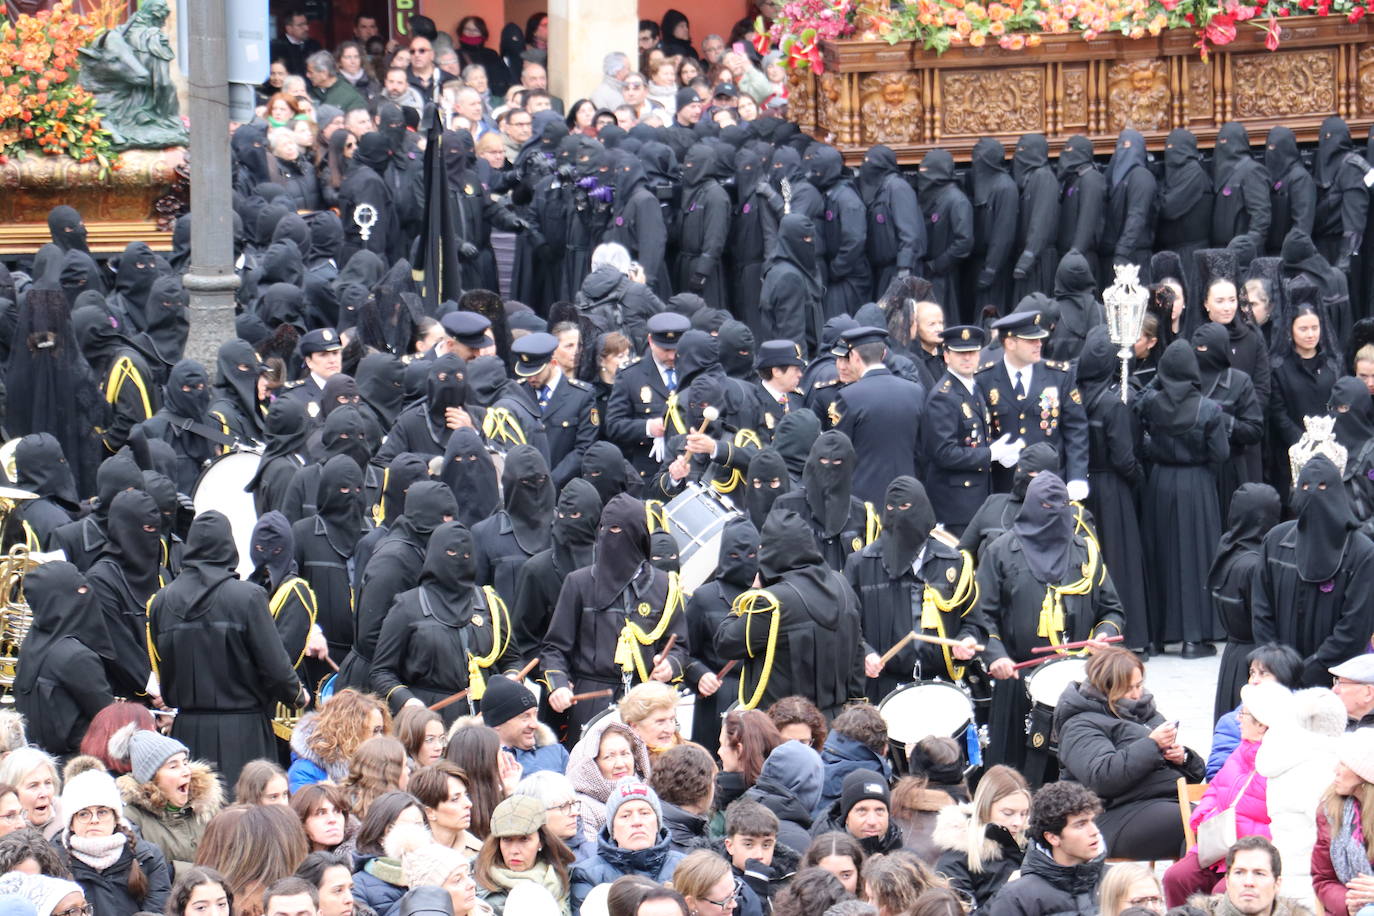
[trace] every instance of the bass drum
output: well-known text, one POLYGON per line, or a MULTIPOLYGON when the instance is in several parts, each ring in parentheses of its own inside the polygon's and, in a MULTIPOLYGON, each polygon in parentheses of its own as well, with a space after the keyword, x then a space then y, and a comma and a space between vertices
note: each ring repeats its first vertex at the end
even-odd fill
POLYGON ((253 497, 245 488, 255 474, 261 461, 261 456, 255 452, 237 451, 219 456, 202 472, 193 489, 192 502, 196 515, 208 511, 219 511, 227 517, 230 523, 239 557, 237 572, 240 578, 246 580, 253 570, 251 551, 251 537, 257 518, 253 497))
POLYGON ((927 736, 950 737, 959 741, 961 749, 966 747, 967 730, 974 725, 974 701, 965 691, 954 685, 943 681, 920 681, 896 688, 879 703, 878 709, 888 728, 890 750, 897 772, 910 773, 909 750, 927 736))
POLYGON ((1069 685, 1083 680, 1086 676, 1087 659, 1075 657, 1060 657, 1035 667, 1023 680, 1024 686, 1031 703, 1031 709, 1026 722, 1027 747, 1037 751, 1047 751, 1057 756, 1058 746, 1053 734, 1054 711, 1060 698, 1069 685))
POLYGON ((686 485, 685 490, 664 506, 662 512, 667 528, 679 545, 680 579, 684 590, 690 594, 707 581, 718 567, 721 540, 725 526, 735 518, 742 517, 740 512, 729 505, 709 487, 694 482, 686 485))

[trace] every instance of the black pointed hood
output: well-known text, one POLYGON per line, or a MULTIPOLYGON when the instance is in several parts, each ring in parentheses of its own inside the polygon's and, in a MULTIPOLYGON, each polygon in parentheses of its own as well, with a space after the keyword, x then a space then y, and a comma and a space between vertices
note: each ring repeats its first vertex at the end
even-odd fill
POLYGON ((1281 502, 1277 491, 1265 483, 1247 482, 1237 488, 1232 495, 1224 532, 1218 546, 1218 551, 1210 570, 1208 584, 1210 590, 1218 589, 1235 553, 1247 551, 1258 552, 1264 537, 1281 519, 1281 502))
POLYGON ((197 515, 191 523, 182 560, 182 571, 170 587, 180 600, 173 604, 176 615, 183 620, 192 620, 203 616, 209 609, 204 600, 223 582, 236 578, 235 570, 239 560, 231 526, 227 517, 218 511, 210 510, 197 515))
POLYGON ((582 478, 588 481, 596 490, 603 504, 608 504, 611 498, 628 490, 630 470, 622 453, 614 444, 604 440, 599 440, 588 447, 582 458, 582 478))
POLYGON ((1340 568, 1351 531, 1359 527, 1351 508, 1349 495, 1342 482, 1340 473, 1328 457, 1318 454, 1308 460, 1299 473, 1290 502, 1297 516, 1297 540, 1296 565, 1301 580, 1310 583, 1323 583, 1332 580, 1340 568))
POLYGON ((372 452, 372 444, 368 441, 366 423, 356 407, 346 405, 336 407, 325 421, 321 434, 322 457, 320 463, 336 456, 348 456, 363 472, 367 469, 372 452))
POLYGON ((323 523, 326 536, 336 552, 345 557, 350 557, 363 532, 365 511, 363 489, 364 471, 350 456, 336 455, 326 461, 320 474, 317 495, 317 516, 323 523))
POLYGON ((57 439, 49 433, 32 433, 21 438, 15 448, 16 485, 20 488, 53 500, 67 510, 75 510, 80 503, 73 474, 57 439))
POLYGON ((977 142, 973 150, 969 173, 973 202, 977 205, 984 205, 989 198, 998 175, 1007 173, 1005 158, 1005 148, 1001 142, 991 137, 984 137, 977 142))
POLYGON ((271 403, 264 424, 266 445, 258 472, 245 488, 250 491, 256 490, 261 478, 262 469, 273 459, 294 454, 299 455, 304 454, 311 430, 303 405, 294 399, 278 398, 271 403))
POLYGON ((272 510, 260 517, 253 529, 250 540, 251 557, 254 565, 254 580, 273 591, 283 583, 287 577, 295 572, 294 543, 290 522, 282 512, 272 510))
POLYGON ((1037 475, 1029 484, 1024 501, 1012 528, 1022 545, 1027 564, 1037 581, 1049 585, 1063 584, 1069 572, 1075 526, 1074 510, 1070 505, 1065 484, 1054 472, 1046 471, 1037 475))
POLYGON ((818 143, 811 146, 803 157, 807 177, 819 190, 826 191, 843 179, 843 159, 839 151, 833 146, 818 143))
POLYGON ((919 193, 924 194, 955 181, 955 164, 952 156, 948 151, 941 149, 933 149, 926 154, 919 165, 917 181, 919 193))
POLYGON ((1344 120, 1336 115, 1323 120, 1319 135, 1318 146, 1313 165, 1313 177, 1319 187, 1324 188, 1330 187, 1337 179, 1342 161, 1346 154, 1353 151, 1353 143, 1348 126, 1344 120))
MULTIPOLYGON (((790 412, 780 421, 774 435, 772 446, 782 457, 791 478, 796 481, 802 481, 809 453, 821 434, 821 422, 812 410, 790 412)), ((761 526, 763 522, 759 520, 755 523, 761 526)))
POLYGON ((456 355, 449 354, 433 360, 428 371, 425 397, 426 409, 430 422, 439 429, 445 429, 445 409, 465 406, 468 398, 467 369, 466 362, 456 355))
POLYGON ((43 659, 60 640, 70 638, 77 640, 102 658, 113 661, 116 657, 96 595, 81 572, 70 562, 58 561, 40 564, 26 574, 24 581, 25 598, 32 612, 32 624, 24 643, 14 684, 15 693, 28 696, 36 689, 43 659))
POLYGON ((1047 138, 1042 133, 1029 133, 1020 137, 1013 154, 1012 175, 1019 188, 1024 188, 1027 180, 1036 169, 1049 167, 1049 148, 1047 138))
POLYGON ((65 205, 58 205, 48 212, 47 221, 53 243, 64 250, 79 250, 89 252, 87 245, 87 229, 79 212, 75 208, 65 205))
POLYGON ((427 601, 421 603, 421 613, 435 618, 448 627, 466 626, 472 618, 477 586, 477 569, 474 540, 470 530, 458 522, 452 521, 439 526, 429 538, 420 580, 427 601))
POLYGON ((1280 188, 1278 184, 1295 164, 1300 164, 1301 160, 1296 137, 1292 129, 1285 126, 1277 126, 1270 129, 1266 141, 1264 164, 1271 183, 1276 191, 1280 188))
POLYGON ((1220 193, 1231 180, 1237 167, 1246 161, 1251 159, 1248 133, 1243 123, 1232 121, 1223 125, 1218 133, 1213 154, 1213 190, 1220 193))
POLYGON ((1213 390, 1220 375, 1227 371, 1231 365, 1231 358, 1229 336, 1225 327, 1215 322, 1208 322, 1199 326, 1192 335, 1192 343, 1198 364, 1200 374, 1201 390, 1205 393, 1213 390))
POLYGON ((107 523, 107 541, 102 553, 116 559, 135 595, 146 600, 159 586, 158 576, 161 564, 161 535, 162 517, 156 501, 151 495, 140 489, 130 489, 117 494, 112 501, 107 523))
POLYGON ((1374 401, 1364 383, 1357 378, 1347 376, 1337 380, 1333 386, 1328 401, 1328 410, 1335 418, 1334 434, 1338 442, 1347 449, 1349 460, 1353 461, 1368 440, 1374 437, 1374 401))
POLYGON ((390 428, 404 405, 404 380, 405 364, 397 357, 389 353, 375 352, 364 356, 358 364, 356 379, 357 387, 362 399, 378 416, 384 428, 390 428))
POLYGON ((498 507, 500 499, 497 472, 491 456, 479 434, 473 429, 465 427, 453 431, 446 446, 441 479, 451 490, 458 502, 459 512, 457 518, 469 527, 490 516, 498 507))
POLYGON ((781 509, 770 513, 761 532, 759 556, 759 573, 765 587, 772 585, 789 572, 798 572, 812 577, 827 570, 810 525, 797 513, 788 509, 781 509))
POLYGON ((502 477, 502 487, 505 510, 511 522, 516 540, 524 551, 531 555, 551 546, 551 528, 555 512, 556 495, 547 464, 539 450, 532 445, 516 445, 506 454, 502 477))
POLYGON ((1095 168, 1094 151, 1091 141, 1086 137, 1080 134, 1075 134, 1067 139, 1058 159, 1058 169, 1061 181, 1082 173, 1087 168, 1095 168))
POLYGON ((1132 170, 1138 167, 1147 167, 1147 154, 1144 137, 1140 132, 1132 129, 1121 130, 1114 151, 1108 165, 1108 175, 1110 187, 1114 189, 1124 181, 1132 170))
POLYGON ((1165 219, 1178 219, 1188 212, 1209 190, 1207 177, 1202 165, 1202 158, 1195 135, 1189 130, 1178 128, 1168 134, 1164 156, 1165 167, 1164 178, 1160 191, 1161 217, 1165 219))
POLYGON ((803 473, 803 484, 808 505, 826 537, 834 537, 841 532, 850 515, 853 476, 855 470, 856 454, 849 438, 839 430, 828 430, 819 436, 810 450, 803 473))
POLYGON ((678 542, 670 532, 660 530, 652 533, 650 537, 650 553, 649 558, 651 565, 664 572, 679 573, 681 568, 678 542))
POLYGON ((757 452, 749 463, 746 480, 745 502, 748 516, 756 527, 761 527, 777 498, 791 490, 791 478, 784 457, 773 447, 765 447, 757 452))
POLYGON ((727 522, 722 532, 718 564, 713 578, 737 591, 742 591, 752 587, 759 568, 760 536, 758 528, 748 518, 737 518, 727 522))
POLYGON ((894 479, 887 488, 882 516, 883 529, 880 537, 883 562, 889 576, 895 578, 911 568, 936 523, 934 511, 923 485, 913 477, 903 475, 894 479))
POLYGON ((557 572, 562 576, 574 570, 591 565, 602 508, 600 496, 593 485, 580 478, 574 478, 564 485, 556 505, 556 516, 552 525, 552 549, 557 572))
POLYGON ((865 205, 872 206, 887 176, 900 174, 895 154, 892 149, 884 145, 875 145, 868 150, 859 169, 858 188, 865 205))
POLYGON ((177 417, 198 422, 205 422, 211 397, 208 375, 201 364, 193 360, 182 360, 173 367, 164 390, 164 405, 168 412, 177 417))
POLYGON ((1191 342, 1179 339, 1172 342, 1159 360, 1155 381, 1161 392, 1148 407, 1151 423, 1165 432, 1180 433, 1190 429, 1197 420, 1201 399, 1201 374, 1196 354, 1191 342))
POLYGON ((648 563, 650 540, 645 506, 642 501, 623 493, 612 498, 602 511, 594 548, 593 571, 593 602, 596 607, 602 608, 610 606, 648 563))

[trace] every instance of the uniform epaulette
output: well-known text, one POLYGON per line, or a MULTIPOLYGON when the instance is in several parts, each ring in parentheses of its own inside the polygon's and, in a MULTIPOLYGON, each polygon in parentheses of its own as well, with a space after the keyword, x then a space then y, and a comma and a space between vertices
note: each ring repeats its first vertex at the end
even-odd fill
POLYGON ((838 384, 838 377, 837 379, 827 380, 817 382, 813 385, 811 390, 813 391, 831 387, 838 384))
POLYGON ((954 535, 941 525, 938 525, 929 532, 931 537, 948 547, 958 550, 959 540, 954 535))
POLYGON ((626 365, 634 365, 642 361, 643 357, 641 356, 637 356, 630 360, 626 365))
POLYGON ((298 380, 296 381, 290 381, 283 384, 282 387, 286 389, 293 389, 298 387, 304 384, 304 380, 298 380))
POLYGON ((1049 368, 1061 371, 1069 371, 1070 367, 1069 363, 1064 361, 1050 360, 1042 360, 1041 363, 1049 368))
POLYGON ((939 389, 940 392, 945 393, 949 392, 951 389, 952 383, 951 379, 946 378, 941 385, 939 389))
POLYGON ((590 384, 579 379, 565 377, 565 380, 573 387, 581 390, 588 391, 592 390, 590 384))
POLYGON ((976 371, 981 372, 989 370, 995 367, 999 362, 995 360, 991 360, 978 367, 976 371))

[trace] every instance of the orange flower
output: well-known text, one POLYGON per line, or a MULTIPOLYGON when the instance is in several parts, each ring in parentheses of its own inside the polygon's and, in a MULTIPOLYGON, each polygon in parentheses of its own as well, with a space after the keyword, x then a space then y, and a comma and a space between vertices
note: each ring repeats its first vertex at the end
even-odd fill
POLYGON ((969 44, 974 47, 983 47, 986 40, 984 34, 976 31, 969 36, 969 44))
POLYGON ((1031 33, 1026 38, 1026 43, 1029 48, 1035 48, 1040 46, 1042 42, 1041 36, 1037 33, 1031 33))

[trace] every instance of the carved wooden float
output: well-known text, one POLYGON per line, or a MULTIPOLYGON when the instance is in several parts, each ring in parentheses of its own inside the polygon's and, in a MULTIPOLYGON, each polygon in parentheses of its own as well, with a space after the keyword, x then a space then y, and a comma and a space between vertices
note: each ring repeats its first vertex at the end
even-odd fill
POLYGON ((1038 48, 1012 51, 993 46, 951 48, 942 55, 921 50, 912 42, 890 44, 881 40, 841 40, 822 44, 826 72, 791 71, 790 116, 806 133, 837 145, 850 165, 859 163, 866 148, 879 143, 892 147, 903 164, 914 164, 931 148, 942 147, 966 161, 979 137, 998 136, 1010 150, 1021 133, 1045 132, 1056 152, 1071 134, 1088 135, 1099 152, 1111 152, 1117 133, 1126 126, 1142 131, 1151 148, 1161 148, 1170 129, 1183 126, 1194 132, 1203 146, 1210 146, 1222 124, 1236 119, 1247 124, 1253 146, 1259 147, 1270 126, 1289 125, 1302 143, 1315 140, 1322 119, 1337 113, 1346 119, 1359 146, 1374 118, 1374 30, 1365 19, 1353 24, 1338 16, 1282 19, 1282 44, 1276 52, 1265 49, 1263 30, 1243 22, 1236 40, 1200 58, 1194 31, 1170 29, 1157 38, 1099 37, 1089 43, 1078 34, 1044 35, 1038 48))

